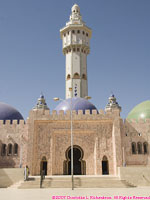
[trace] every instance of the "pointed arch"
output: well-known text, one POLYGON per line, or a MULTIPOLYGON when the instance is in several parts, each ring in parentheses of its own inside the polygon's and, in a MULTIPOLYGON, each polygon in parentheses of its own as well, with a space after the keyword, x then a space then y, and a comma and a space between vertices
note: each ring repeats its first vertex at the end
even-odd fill
POLYGON ((43 156, 40 163, 40 174, 44 173, 43 174, 43 175, 47 175, 47 161, 46 156, 43 156))
POLYGON ((136 154, 136 144, 137 143, 133 142, 131 143, 132 153, 132 154, 136 154))
POLYGON ((4 156, 6 155, 6 144, 2 144, 1 151, 1 155, 4 156))
POLYGON ((138 154, 142 154, 142 143, 140 142, 137 143, 138 154))
POLYGON ((86 74, 82 74, 82 79, 87 80, 86 74))
POLYGON ((8 145, 8 153, 7 151, 8 155, 12 155, 12 144, 10 142, 8 145))
POLYGON ((147 154, 148 152, 148 143, 146 142, 144 142, 143 145, 144 154, 147 154))
POLYGON ((107 156, 104 155, 102 161, 102 175, 108 175, 109 173, 109 165, 108 161, 107 156))
POLYGON ((67 80, 68 80, 72 77, 71 76, 69 73, 67 76, 67 80))
POLYGON ((16 142, 14 145, 14 155, 18 155, 18 144, 16 142))
POLYGON ((75 79, 79 79, 80 77, 79 73, 76 72, 76 74, 75 72, 73 78, 75 79))

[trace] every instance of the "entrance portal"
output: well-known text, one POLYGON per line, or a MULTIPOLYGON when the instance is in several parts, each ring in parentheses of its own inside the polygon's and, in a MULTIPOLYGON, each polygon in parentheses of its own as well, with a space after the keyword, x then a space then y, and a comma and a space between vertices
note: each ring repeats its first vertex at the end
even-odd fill
POLYGON ((43 157, 41 163, 40 174, 41 174, 43 170, 43 175, 47 175, 47 162, 46 157, 43 157))
POLYGON ((104 156, 102 162, 102 174, 104 175, 108 175, 109 174, 109 170, 108 161, 106 156, 104 156))
MULTIPOLYGON (((81 175, 81 159, 80 161, 81 157, 81 151, 77 148, 73 148, 73 174, 76 175, 81 175)), ((71 148, 68 152, 68 156, 69 160, 68 165, 68 174, 71 175, 71 148)))
MULTIPOLYGON (((78 146, 74 145, 73 148, 73 174, 76 175, 81 175, 85 174, 85 170, 86 166, 85 167, 85 162, 86 161, 82 160, 83 156, 83 150, 78 146)), ((66 156, 67 160, 65 161, 64 162, 64 174, 71 175, 71 147, 69 147, 66 152, 66 156)))

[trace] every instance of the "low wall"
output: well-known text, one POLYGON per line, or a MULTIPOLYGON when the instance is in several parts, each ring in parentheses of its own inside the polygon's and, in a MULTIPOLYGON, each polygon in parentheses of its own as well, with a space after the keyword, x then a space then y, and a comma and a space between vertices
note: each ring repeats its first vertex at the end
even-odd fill
POLYGON ((120 177, 120 179, 126 180, 128 182, 134 185, 135 186, 150 186, 150 165, 149 167, 147 166, 128 166, 126 167, 118 167, 118 174, 120 177))
POLYGON ((24 179, 24 169, 22 168, 2 168, 4 169, 0 169, 0 188, 4 188, 8 187, 13 184, 19 181, 24 179))

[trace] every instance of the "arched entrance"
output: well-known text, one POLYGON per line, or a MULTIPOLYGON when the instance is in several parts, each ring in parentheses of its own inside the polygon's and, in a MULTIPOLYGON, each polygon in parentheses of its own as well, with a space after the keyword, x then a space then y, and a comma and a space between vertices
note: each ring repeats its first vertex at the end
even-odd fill
POLYGON ((109 173, 109 167, 108 160, 106 156, 103 156, 102 163, 102 175, 108 175, 109 173))
MULTIPOLYGON (((76 175, 82 175, 86 174, 85 172, 86 168, 85 161, 83 159, 83 150, 81 149, 82 148, 76 145, 74 145, 73 148, 73 174, 76 175)), ((66 159, 68 159, 64 161, 64 174, 69 175, 71 175, 71 147, 69 147, 66 151, 66 159)))
POLYGON ((40 166, 40 175, 42 172, 43 170, 44 175, 47 175, 47 161, 45 156, 44 156, 41 161, 40 166))

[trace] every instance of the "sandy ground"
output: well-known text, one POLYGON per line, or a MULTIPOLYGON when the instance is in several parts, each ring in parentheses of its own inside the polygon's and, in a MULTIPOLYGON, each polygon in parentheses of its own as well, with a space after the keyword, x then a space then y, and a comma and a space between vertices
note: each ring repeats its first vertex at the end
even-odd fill
POLYGON ((89 189, 82 189, 74 189, 73 191, 70 189, 62 189, 64 188, 58 189, 59 188, 53 189, 16 189, 14 188, 0 189, 0 200, 41 200, 62 199, 99 199, 146 199, 140 197, 147 197, 147 199, 150 199, 150 187, 146 187, 140 188, 142 187, 139 188, 105 188, 93 189, 95 188, 89 189))

